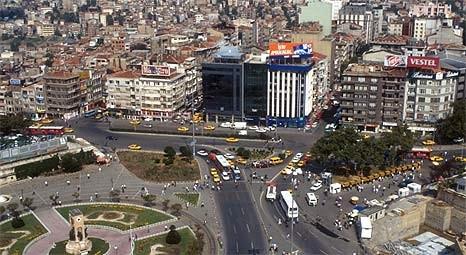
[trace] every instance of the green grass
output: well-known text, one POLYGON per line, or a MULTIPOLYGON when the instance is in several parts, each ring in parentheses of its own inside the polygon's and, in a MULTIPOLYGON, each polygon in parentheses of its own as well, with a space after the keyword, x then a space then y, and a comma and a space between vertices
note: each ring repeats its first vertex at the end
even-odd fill
POLYGON ((200 179, 200 171, 197 162, 194 160, 189 160, 182 157, 176 156, 173 164, 167 165, 163 164, 164 155, 158 153, 131 151, 122 151, 117 153, 120 161, 126 168, 138 177, 144 180, 159 182, 184 181, 192 181, 200 179))
POLYGON ((134 255, 145 255, 150 254, 151 245, 152 246, 156 244, 161 244, 165 247, 157 249, 166 253, 166 254, 175 255, 188 255, 188 247, 191 242, 195 241, 195 237, 191 231, 187 228, 184 228, 178 231, 181 237, 181 242, 176 245, 170 245, 165 242, 166 234, 152 237, 144 239, 138 240, 135 242, 135 246, 134 255))
POLYGON ((30 241, 41 235, 46 233, 47 231, 33 215, 31 214, 22 217, 25 224, 25 226, 16 229, 11 226, 11 221, 0 224, 0 240, 2 240, 2 243, 12 239, 20 237, 9 250, 8 254, 13 255, 18 255, 22 254, 25 247, 30 241), (20 236, 20 234, 9 232, 12 231, 28 231, 31 233, 27 235, 20 236))
POLYGON ((199 200, 200 194, 198 193, 175 193, 174 195, 183 200, 191 204, 192 205, 197 205, 199 200))
MULTIPOLYGON (((109 248, 109 244, 105 241, 101 239, 90 237, 89 239, 91 240, 92 244, 92 248, 90 252, 87 254, 92 255, 102 255, 106 253, 109 248)), ((66 253, 66 249, 65 248, 67 241, 67 240, 56 243, 56 248, 51 249, 49 255, 65 255, 70 253, 66 253)))
POLYGON ((80 209, 83 214, 87 217, 87 215, 92 215, 94 219, 100 214, 110 211, 116 211, 120 212, 125 213, 125 219, 121 220, 124 221, 122 222, 117 221, 117 222, 102 220, 86 220, 86 224, 109 226, 125 231, 125 230, 129 230, 130 226, 131 225, 122 223, 125 222, 128 222, 128 217, 135 217, 134 222, 131 226, 133 228, 144 226, 171 219, 171 217, 159 212, 148 209, 142 207, 117 204, 96 204, 94 205, 82 205, 57 208, 56 209, 64 218, 68 220, 68 214, 70 210, 76 208, 80 209))

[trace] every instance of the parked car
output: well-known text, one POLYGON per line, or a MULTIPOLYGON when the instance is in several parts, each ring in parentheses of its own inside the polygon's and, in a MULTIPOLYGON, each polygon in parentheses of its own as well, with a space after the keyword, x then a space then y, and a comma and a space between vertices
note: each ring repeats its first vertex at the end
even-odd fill
POLYGON ((316 191, 320 189, 321 187, 322 189, 322 184, 321 182, 317 182, 313 184, 310 188, 311 191, 316 191))
POLYGON ((226 159, 230 159, 231 160, 235 159, 235 156, 229 153, 225 153, 227 154, 224 154, 224 156, 226 159))
POLYGON ((222 178, 225 182, 226 181, 230 180, 230 176, 228 172, 222 172, 222 178))
POLYGON ((204 156, 202 157, 208 156, 208 152, 204 150, 199 150, 198 152, 197 150, 197 154, 200 156, 204 156))

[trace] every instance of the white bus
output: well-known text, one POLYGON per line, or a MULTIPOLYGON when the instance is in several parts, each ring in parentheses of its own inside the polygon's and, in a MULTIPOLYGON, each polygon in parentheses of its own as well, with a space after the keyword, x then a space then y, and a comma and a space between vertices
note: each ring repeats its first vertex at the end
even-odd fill
POLYGON ((293 200, 292 195, 290 191, 281 191, 281 195, 280 202, 282 208, 285 212, 287 217, 291 219, 296 218, 298 218, 298 206, 296 202, 296 201, 293 200))

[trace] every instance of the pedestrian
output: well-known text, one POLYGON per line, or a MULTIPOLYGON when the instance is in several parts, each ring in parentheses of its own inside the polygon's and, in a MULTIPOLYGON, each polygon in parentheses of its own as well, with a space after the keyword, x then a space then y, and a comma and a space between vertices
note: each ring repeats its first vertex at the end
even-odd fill
POLYGON ((48 186, 48 182, 46 181, 44 181, 45 186, 48 186))
POLYGON ((102 170, 101 166, 100 168, 99 166, 98 171, 101 172, 102 170))
POLYGON ((65 182, 69 185, 70 185, 70 181, 68 180, 65 182))
POLYGON ((90 178, 90 174, 88 172, 87 177, 89 180, 90 178))
POLYGON ((169 230, 168 229, 168 226, 166 224, 164 227, 165 231, 169 230))
POLYGON ((289 239, 290 238, 290 234, 287 234, 286 238, 289 239))
POLYGON ((201 207, 204 207, 204 202, 201 202, 201 207))

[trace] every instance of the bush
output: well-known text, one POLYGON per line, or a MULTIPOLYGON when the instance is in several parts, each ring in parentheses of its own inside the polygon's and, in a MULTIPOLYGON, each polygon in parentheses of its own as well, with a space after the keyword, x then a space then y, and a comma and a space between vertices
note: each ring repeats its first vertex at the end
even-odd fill
POLYGON ((40 176, 40 175, 51 171, 54 169, 58 169, 59 161, 59 157, 56 155, 52 157, 51 158, 40 161, 34 162, 16 167, 15 170, 15 174, 18 179, 24 179, 28 177, 35 177, 40 176))
POLYGON ((173 147, 169 146, 168 146, 164 148, 165 156, 169 158, 174 158, 172 157, 176 156, 176 152, 173 147))
POLYGON ((192 153, 190 149, 186 146, 181 146, 179 149, 180 152, 182 156, 187 157, 191 157, 192 155, 192 153))
POLYGON ((181 237, 177 230, 171 227, 169 228, 171 229, 168 233, 166 237, 166 243, 169 244, 179 244, 181 241, 181 237))
POLYGON ((163 159, 163 163, 166 165, 170 165, 173 164, 174 160, 172 157, 168 157, 163 159))
POLYGON ((12 227, 15 228, 20 228, 24 226, 25 225, 24 221, 20 218, 18 217, 14 217, 11 222, 12 227))
POLYGON ((158 164, 162 161, 158 158, 155 158, 154 161, 155 164, 158 164))
POLYGON ((91 151, 84 152, 82 148, 81 151, 78 153, 74 155, 77 160, 83 165, 90 164, 92 164, 96 162, 96 158, 95 154, 91 151))
POLYGON ((80 161, 71 154, 70 153, 66 153, 68 154, 63 155, 61 160, 60 165, 64 172, 69 173, 76 172, 82 169, 82 162, 80 161))
POLYGON ((251 154, 251 151, 242 147, 239 147, 236 152, 238 156, 242 156, 241 157, 246 159, 250 158, 251 154))

